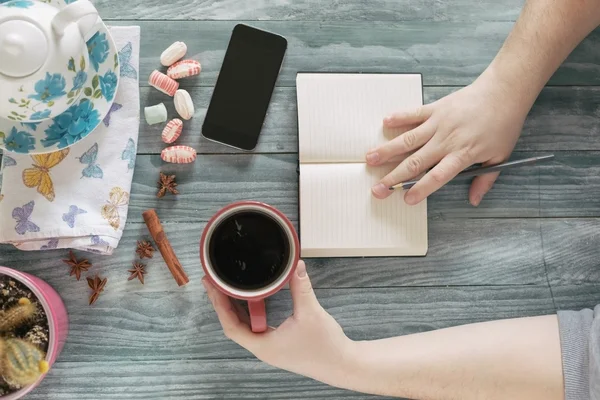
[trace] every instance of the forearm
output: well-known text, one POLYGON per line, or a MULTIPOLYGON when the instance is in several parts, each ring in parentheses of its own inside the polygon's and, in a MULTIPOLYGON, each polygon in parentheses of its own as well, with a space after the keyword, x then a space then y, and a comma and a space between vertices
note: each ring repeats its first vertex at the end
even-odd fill
POLYGON ((527 112, 548 80, 575 47, 593 30, 600 24, 600 0, 528 0, 525 5, 519 18, 500 51, 481 77, 501 84, 514 95, 515 100, 527 112))
POLYGON ((563 381, 558 323, 556 316, 539 317, 496 321, 462 326, 429 332, 374 341, 356 342, 352 349, 354 360, 344 373, 338 375, 344 380, 330 383, 353 390, 382 395, 434 400, 441 399, 499 399, 558 400, 563 398, 563 381))

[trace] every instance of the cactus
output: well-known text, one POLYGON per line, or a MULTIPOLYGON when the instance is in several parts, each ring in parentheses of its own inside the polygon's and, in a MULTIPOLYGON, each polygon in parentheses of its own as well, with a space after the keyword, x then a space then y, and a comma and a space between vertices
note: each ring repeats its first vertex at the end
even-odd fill
POLYGON ((0 333, 5 333, 13 331, 26 321, 31 319, 36 314, 37 310, 36 306, 28 299, 24 297, 18 300, 19 303, 5 311, 0 311, 0 333))
POLYGON ((10 386, 21 387, 32 384, 43 374, 47 372, 49 368, 49 364, 45 359, 45 354, 33 344, 21 339, 11 338, 7 339, 0 339, 0 369, 3 377, 10 386))
MULTIPOLYGON (((45 354, 35 345, 25 340, 11 337, 6 338, 0 337, 0 374, 10 386, 21 387, 34 383, 40 376, 48 371, 49 367, 48 362, 44 360, 45 354)), ((23 324, 34 317, 37 311, 37 307, 28 299, 24 297, 19 300, 17 304, 5 311, 0 311, 0 333, 10 336, 23 324)))

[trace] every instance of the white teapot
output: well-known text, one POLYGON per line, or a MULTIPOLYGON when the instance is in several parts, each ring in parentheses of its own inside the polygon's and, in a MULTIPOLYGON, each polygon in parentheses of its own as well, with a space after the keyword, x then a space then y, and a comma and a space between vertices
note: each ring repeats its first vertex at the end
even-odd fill
POLYGON ((13 0, 0 5, 0 117, 21 122, 37 122, 60 115, 79 98, 87 78, 89 59, 85 41, 92 34, 98 19, 98 12, 89 0, 79 0, 60 10, 50 5, 34 0, 13 0))

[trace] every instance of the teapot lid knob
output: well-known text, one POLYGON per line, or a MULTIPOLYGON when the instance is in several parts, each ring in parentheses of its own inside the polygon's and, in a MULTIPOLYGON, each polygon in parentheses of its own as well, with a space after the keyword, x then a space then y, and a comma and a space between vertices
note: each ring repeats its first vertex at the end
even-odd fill
POLYGON ((43 31, 35 25, 29 22, 22 20, 11 20, 0 24, 0 73, 13 78, 20 78, 25 77, 39 70, 44 64, 48 55, 48 41, 43 31))

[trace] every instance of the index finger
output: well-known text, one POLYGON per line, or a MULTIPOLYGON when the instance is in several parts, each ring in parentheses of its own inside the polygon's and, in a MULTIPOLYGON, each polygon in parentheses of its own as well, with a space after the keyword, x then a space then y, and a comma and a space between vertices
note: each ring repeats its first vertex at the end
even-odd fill
POLYGON ((423 123, 428 120, 432 113, 433 109, 429 104, 415 108, 411 110, 406 110, 399 112, 394 113, 384 118, 384 125, 391 128, 399 127, 408 125, 413 124, 419 124, 423 123))
POLYGON ((421 147, 427 143, 432 138, 435 133, 435 127, 433 123, 425 122, 419 126, 402 134, 386 143, 379 146, 379 147, 368 152, 366 156, 367 163, 371 165, 379 165, 389 161, 398 156, 404 155, 421 147))
POLYGON ((405 202, 410 205, 414 205, 419 203, 448 182, 464 169, 473 164, 472 160, 463 152, 455 152, 447 155, 433 168, 420 179, 405 195, 405 202))

